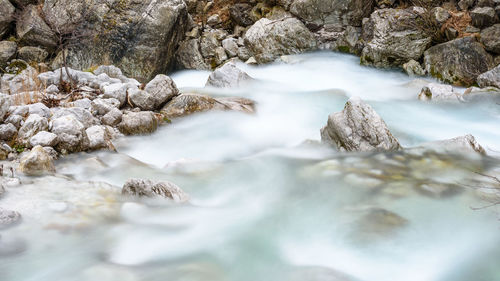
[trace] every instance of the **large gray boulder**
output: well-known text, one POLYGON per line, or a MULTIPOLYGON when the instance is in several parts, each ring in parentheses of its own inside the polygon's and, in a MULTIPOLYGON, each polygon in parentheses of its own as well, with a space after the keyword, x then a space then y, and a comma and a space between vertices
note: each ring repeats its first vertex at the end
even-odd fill
POLYGON ((9 141, 13 139, 17 134, 17 129, 14 124, 9 123, 5 123, 7 124, 0 124, 0 140, 7 141, 9 141))
POLYGON ((266 18, 262 18, 249 28, 245 34, 244 38, 246 46, 253 54, 258 63, 265 63, 273 61, 281 55, 297 54, 316 49, 317 43, 313 33, 308 30, 301 21, 295 18, 285 18, 277 20, 270 20, 266 18))
POLYGON ((15 42, 7 41, 0 41, 0 67, 4 68, 6 66, 8 61, 9 61, 13 58, 16 53, 17 48, 17 44, 15 42))
POLYGON ((51 173, 55 172, 55 168, 52 157, 46 152, 42 146, 35 146, 31 151, 23 155, 20 160, 19 170, 27 175, 34 176, 42 175, 47 173, 51 173))
POLYGON ((0 0, 0 39, 6 33, 8 29, 10 24, 14 19, 15 7, 8 1, 10 0, 0 0))
POLYGON ((434 77, 451 84, 459 86, 472 86, 476 81, 476 77, 494 67, 492 56, 485 51, 480 43, 471 37, 465 37, 434 46, 424 52, 424 64, 426 71, 434 77))
POLYGON ((106 127, 101 125, 96 125, 86 129, 86 133, 89 140, 89 149, 94 150, 103 149, 107 149, 114 150, 114 146, 111 142, 111 137, 106 127))
POLYGON ((56 150, 64 154, 74 152, 85 151, 89 145, 89 141, 85 130, 85 126, 73 115, 65 115, 51 120, 51 132, 58 136, 58 143, 56 147, 56 150))
POLYGON ((477 81, 478 85, 481 87, 488 87, 490 86, 500 88, 500 65, 498 65, 498 66, 489 71, 485 72, 478 76, 477 81))
POLYGON ((129 179, 124 185, 122 189, 122 194, 130 196, 145 197, 161 197, 170 199, 176 202, 185 202, 189 200, 189 195, 176 185, 170 182, 154 182, 150 180, 140 179, 129 179))
POLYGON ((419 9, 380 9, 371 14, 369 20, 365 21, 363 25, 363 37, 368 40, 362 52, 361 61, 363 64, 372 65, 379 67, 387 67, 400 66, 411 60, 419 60, 426 49, 431 43, 431 38, 422 31, 412 27, 409 23, 416 20, 419 16, 419 9))
POLYGON ((57 43, 57 38, 55 32, 47 25, 42 16, 37 6, 33 5, 30 5, 25 8, 17 21, 16 27, 16 31, 17 35, 25 45, 37 45, 45 47, 52 50, 56 49, 57 43))
POLYGON ((485 47, 486 50, 493 53, 500 54, 500 24, 497 24, 482 30, 480 34, 481 42, 485 47))
POLYGON ((173 98, 179 94, 179 92, 173 80, 169 77, 162 74, 158 75, 145 86, 144 90, 134 89, 130 89, 128 93, 129 97, 129 100, 133 106, 139 107, 142 110, 149 111, 158 109, 173 98))
POLYGON ((361 26, 362 19, 369 16, 373 9, 374 1, 370 0, 295 0, 290 6, 290 12, 311 26, 324 26, 328 28, 329 26, 338 27, 349 25, 354 26, 361 26))
POLYGON ((211 73, 207 81, 206 86, 216 87, 221 88, 238 87, 253 80, 247 73, 241 70, 232 62, 228 62, 211 73))
POLYGON ((147 0, 143 1, 125 0, 110 6, 105 0, 95 0, 81 1, 77 3, 71 0, 60 1, 56 0, 45 1, 43 9, 46 16, 53 25, 63 27, 72 26, 73 17, 67 16, 68 6, 66 2, 71 2, 71 9, 85 9, 85 30, 92 35, 72 47, 68 56, 68 64, 74 68, 86 69, 94 65, 112 64, 120 68, 127 77, 132 77, 144 81, 151 79, 157 74, 166 72, 173 67, 173 56, 178 44, 183 38, 189 23, 189 18, 186 5, 183 0, 147 0), (80 3, 85 3, 81 8, 80 3))
POLYGON ((386 151, 399 150, 401 147, 397 139, 391 133, 382 118, 375 112, 371 106, 365 103, 359 97, 352 97, 347 102, 342 112, 333 113, 329 116, 327 125, 321 131, 322 141, 334 145, 341 151, 386 151))
POLYGON ((148 134, 152 133, 156 131, 158 126, 158 121, 154 113, 150 111, 144 111, 140 112, 130 112, 123 114, 122 119, 119 125, 119 129, 123 134, 128 135, 133 135, 148 134))

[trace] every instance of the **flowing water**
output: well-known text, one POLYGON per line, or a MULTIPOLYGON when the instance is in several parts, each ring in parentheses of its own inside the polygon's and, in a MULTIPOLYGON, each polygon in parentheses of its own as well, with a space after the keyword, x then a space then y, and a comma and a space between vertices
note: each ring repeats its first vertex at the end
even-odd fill
POLYGON ((152 135, 122 139, 116 145, 119 153, 102 152, 69 156, 57 162, 58 176, 24 180, 25 186, 10 188, 0 204, 23 213, 21 225, 2 231, 2 240, 11 253, 0 258, 0 281, 50 280, 89 281, 167 280, 171 281, 224 280, 230 281, 281 280, 448 281, 500 281, 500 225, 498 207, 482 208, 500 199, 494 191, 498 186, 488 175, 500 175, 500 104, 494 97, 469 103, 423 103, 416 98, 425 80, 416 80, 396 71, 383 71, 359 66, 357 57, 330 53, 316 53, 290 57, 287 62, 257 67, 241 65, 256 81, 244 88, 229 90, 203 88, 209 73, 195 70, 171 75, 183 92, 198 92, 212 95, 247 97, 257 101, 257 113, 252 115, 238 112, 208 112, 176 120, 152 135), (341 153, 319 144, 319 131, 330 113, 340 111, 350 96, 359 96, 374 107, 404 147, 414 147, 424 142, 449 138, 471 133, 484 146, 490 156, 482 156, 461 151, 414 149, 389 153, 341 153), (163 200, 132 200, 120 197, 120 186, 130 177, 137 177, 173 181, 191 195, 190 203, 181 205, 163 200))

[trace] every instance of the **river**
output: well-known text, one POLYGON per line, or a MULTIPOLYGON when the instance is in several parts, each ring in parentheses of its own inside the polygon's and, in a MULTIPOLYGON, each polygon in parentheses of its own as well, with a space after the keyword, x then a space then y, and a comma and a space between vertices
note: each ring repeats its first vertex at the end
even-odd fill
POLYGON ((385 71, 359 66, 359 58, 335 53, 315 53, 288 57, 285 62, 262 66, 238 65, 257 80, 244 88, 227 90, 203 88, 209 73, 202 71, 185 71, 170 75, 182 92, 206 93, 215 96, 239 96, 256 100, 257 113, 209 112, 174 120, 151 135, 125 138, 116 142, 118 153, 101 152, 72 155, 56 161, 57 175, 40 178, 23 178, 24 186, 9 188, 0 205, 23 213, 23 222, 15 227, 0 231, 5 255, 0 257, 0 281, 199 281, 253 281, 258 280, 345 281, 349 280, 378 281, 402 280, 409 281, 500 281, 500 205, 484 208, 500 198, 491 191, 498 186, 488 175, 500 175, 500 101, 490 98, 467 103, 432 103, 418 101, 417 96, 425 80, 412 78, 398 71, 385 71), (320 132, 330 113, 340 111, 350 96, 359 96, 375 109, 404 147, 414 147, 426 142, 472 134, 485 148, 489 157, 462 151, 413 149, 388 153, 341 153, 319 144, 320 132), (120 196, 120 187, 131 177, 173 181, 191 195, 190 203, 180 205, 164 200, 134 200, 120 196))

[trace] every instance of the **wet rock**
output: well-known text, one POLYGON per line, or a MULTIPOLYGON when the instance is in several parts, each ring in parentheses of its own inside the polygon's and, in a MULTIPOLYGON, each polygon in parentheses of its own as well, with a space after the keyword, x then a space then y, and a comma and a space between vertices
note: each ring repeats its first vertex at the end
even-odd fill
POLYGON ((435 198, 440 198, 447 197, 458 194, 461 190, 461 187, 452 184, 434 183, 424 183, 426 184, 421 184, 416 187, 416 190, 424 195, 435 198))
POLYGON ((418 97, 419 100, 423 100, 430 101, 428 100, 439 101, 456 101, 460 100, 459 94, 455 92, 452 86, 436 83, 431 83, 423 87, 418 97))
POLYGON ((401 147, 397 139, 393 136, 380 116, 374 111, 372 107, 365 103, 359 97, 352 97, 347 102, 343 111, 331 114, 328 119, 328 123, 321 131, 322 141, 334 145, 341 151, 384 151, 399 150, 401 147))
POLYGON ((32 147, 38 146, 39 145, 43 147, 49 146, 52 147, 58 144, 58 138, 56 134, 45 131, 41 131, 37 133, 37 134, 30 138, 29 142, 32 147))
POLYGON ((222 110, 223 106, 217 103, 217 101, 213 98, 205 95, 193 94, 181 94, 173 99, 162 108, 161 113, 167 118, 176 118, 199 112, 202 112, 218 108, 222 110))
POLYGON ((369 40, 366 44, 362 52, 361 59, 362 64, 371 65, 378 67, 385 67, 400 66, 411 60, 418 60, 429 46, 431 42, 431 38, 422 31, 411 27, 410 22, 416 21, 419 16, 420 11, 412 9, 401 10, 399 9, 381 9, 372 13, 368 21, 363 24, 364 35, 363 36, 369 40), (367 30, 370 30, 371 35, 367 35, 367 30))
POLYGON ((63 154, 68 153, 74 152, 85 151, 88 147, 88 139, 85 130, 85 126, 73 115, 65 115, 60 117, 52 119, 51 124, 51 129, 50 131, 58 136, 58 143, 56 149, 63 154))
MULTIPOLYGON (((16 53, 17 48, 17 44, 15 42, 7 41, 0 41, 0 67, 4 68, 7 64, 14 56, 16 53)), ((1 3, 2 0, 0 0, 1 3)))
POLYGON ((133 106, 138 107, 142 110, 154 110, 158 109, 173 98, 179 94, 179 92, 175 84, 171 78, 165 75, 158 75, 147 84, 144 90, 134 89, 129 89, 129 100, 133 106))
POLYGON ((89 149, 94 150, 103 149, 107 149, 114 150, 114 146, 111 142, 111 138, 105 126, 97 125, 96 125, 86 129, 86 133, 89 140, 89 149))
POLYGON ((39 132, 48 130, 48 122, 47 118, 39 116, 40 115, 34 114, 30 114, 24 123, 19 130, 18 135, 18 139, 20 143, 26 144, 29 142, 30 138, 37 134, 39 132))
POLYGON ((360 26, 362 19, 369 16, 373 9, 374 5, 374 1, 368 0, 295 0, 290 6, 290 12, 311 26, 332 26, 336 27, 345 25, 360 26))
POLYGON ((8 123, 6 124, 0 124, 0 140, 9 141, 13 139, 16 136, 17 132, 17 128, 12 124, 8 123))
POLYGON ((10 210, 4 209, 0 207, 0 229, 4 229, 8 227, 12 226, 19 222, 21 218, 21 216, 18 212, 10 210))
POLYGON ((175 56, 176 64, 177 69, 190 69, 207 70, 211 67, 205 62, 203 57, 200 51, 200 44, 198 39, 190 39, 181 42, 175 56))
POLYGON ((7 257, 15 255, 21 253, 25 251, 27 247, 25 242, 22 240, 18 238, 11 239, 7 239, 1 236, 0 237, 0 257, 7 257))
POLYGON ((498 88, 500 88, 500 65, 498 65, 498 66, 489 71, 486 72, 478 76, 477 81, 478 85, 481 87, 486 87, 490 86, 498 88))
POLYGON ((29 46, 25 46, 25 47, 20 48, 18 52, 19 58, 28 62, 32 61, 35 62, 43 62, 48 56, 48 52, 42 48, 29 46))
POLYGON ((422 67, 418 62, 414 60, 411 60, 404 64, 403 65, 403 70, 410 76, 423 76, 426 74, 424 69, 422 67))
POLYGON ((168 119, 186 116, 191 114, 203 112, 211 110, 233 110, 251 113, 254 111, 254 102, 251 100, 243 98, 213 98, 209 96, 196 94, 182 94, 175 98, 164 107, 160 112, 168 119))
POLYGON ((121 123, 119 125, 119 129, 123 134, 128 135, 149 134, 155 132, 158 126, 158 121, 155 116, 153 112, 147 111, 141 112, 130 112, 123 114, 121 123))
POLYGON ((256 22, 245 34, 245 43, 249 50, 253 53, 256 60, 260 63, 265 63, 270 62, 282 55, 297 54, 316 49, 318 45, 313 34, 306 28, 302 22, 294 18, 286 18, 272 21, 266 18, 263 18, 256 22))
POLYGON ((40 11, 36 5, 30 5, 25 8, 17 21, 16 27, 17 37, 21 39, 21 41, 28 45, 37 45, 45 47, 49 49, 54 49, 57 45, 57 39, 55 34, 52 30, 46 23, 40 13, 40 11))
POLYGON ((475 83, 477 76, 487 71, 493 67, 493 59, 473 37, 465 37, 434 46, 424 52, 424 64, 426 71, 434 77, 451 84, 459 86, 470 86, 475 83))
POLYGON ((101 122, 105 125, 114 126, 118 125, 122 120, 122 116, 123 114, 119 109, 115 108, 113 108, 101 118, 101 122))
POLYGON ((169 182, 154 182, 150 180, 138 179, 129 179, 124 185, 122 189, 122 194, 131 196, 146 197, 154 197, 158 196, 174 200, 176 202, 185 202, 189 200, 189 195, 184 192, 184 191, 174 184, 169 182))
POLYGON ((295 281, 306 281, 304 280, 311 281, 359 281, 359 280, 344 273, 335 270, 330 268, 315 266, 302 266, 294 269, 285 276, 282 280, 295 281))
POLYGON ((112 98, 116 99, 120 102, 120 106, 124 105, 127 99, 127 89, 130 87, 126 84, 122 83, 117 83, 109 85, 103 87, 103 98, 112 98))
POLYGON ((0 38, 8 31, 10 23, 14 20, 15 7, 8 1, 10 0, 0 0, 0 38))
POLYGON ((23 155, 20 160, 19 169, 24 174, 32 176, 37 176, 49 173, 55 172, 55 168, 52 157, 44 150, 42 146, 35 146, 31 151, 23 155))
POLYGON ((232 62, 228 62, 211 73, 207 81, 206 86, 216 87, 221 88, 238 87, 253 80, 249 75, 241 70, 232 62))
POLYGON ((440 149, 449 150, 461 153, 465 151, 470 152, 475 152, 486 156, 486 151, 476 140, 474 136, 469 134, 467 135, 461 136, 450 139, 431 142, 425 143, 421 145, 421 147, 435 149, 440 149))
POLYGON ((500 24, 496 24, 481 31, 480 35, 481 41, 487 51, 497 54, 500 54, 500 24))
POLYGON ((498 17, 497 16, 494 8, 490 7, 477 7, 470 12, 470 15, 472 20, 472 24, 476 27, 481 28, 485 27, 490 26, 498 21, 498 17))

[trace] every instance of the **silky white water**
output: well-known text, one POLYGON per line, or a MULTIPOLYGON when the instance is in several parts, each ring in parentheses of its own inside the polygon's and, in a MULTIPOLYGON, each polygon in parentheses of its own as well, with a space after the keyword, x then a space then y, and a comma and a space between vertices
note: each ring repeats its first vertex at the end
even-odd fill
POLYGON ((485 175, 500 175, 500 100, 495 96, 468 103, 430 103, 418 101, 417 96, 425 81, 411 78, 397 71, 384 71, 359 66, 359 58, 332 53, 316 53, 291 57, 287 62, 258 67, 238 65, 256 81, 240 89, 224 90, 203 88, 209 72, 189 71, 171 74, 181 92, 195 92, 218 96, 242 96, 256 101, 257 114, 233 112, 206 112, 175 120, 150 136, 128 137, 116 142, 118 153, 100 152, 67 156, 56 163, 59 176, 40 179, 25 179, 26 185, 11 188, 0 202, 0 206, 18 210, 24 217, 22 224, 0 232, 3 240, 20 247, 15 254, 0 256, 0 281, 48 280, 98 280, 103 281, 148 280, 223 280, 234 281, 267 280, 462 281, 500 281, 500 224, 497 206, 475 210, 495 202, 496 197, 487 195, 497 185, 485 175), (359 96, 375 108, 404 147, 412 147, 428 141, 450 138, 471 133, 491 156, 482 156, 461 151, 430 151, 414 150, 390 153, 341 153, 319 144, 319 131, 325 124, 330 113, 340 111, 350 96, 359 96), (190 203, 180 205, 163 200, 132 200, 120 196, 120 187, 131 177, 173 181, 191 195, 190 203))

